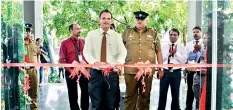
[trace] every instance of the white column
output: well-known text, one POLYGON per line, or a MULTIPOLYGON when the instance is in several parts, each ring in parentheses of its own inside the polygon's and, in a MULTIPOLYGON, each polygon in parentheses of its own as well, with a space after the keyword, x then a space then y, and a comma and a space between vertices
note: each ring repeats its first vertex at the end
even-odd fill
POLYGON ((24 0, 24 23, 31 23, 33 25, 32 29, 33 27, 32 33, 35 33, 35 23, 34 20, 35 22, 34 17, 35 17, 34 14, 34 1, 32 1, 24 0))
POLYGON ((217 38, 218 40, 217 35, 217 1, 212 1, 213 5, 212 3, 213 8, 212 11, 213 9, 212 18, 212 71, 211 86, 211 110, 216 110, 216 100, 217 100, 216 98, 217 94, 216 96, 217 88, 217 38))
POLYGON ((34 12, 35 20, 35 25, 34 23, 35 27, 35 32, 34 30, 35 34, 35 38, 41 38, 43 41, 43 2, 40 0, 35 0, 34 5, 35 5, 34 9, 35 8, 34 12))
POLYGON ((37 38, 43 38, 43 2, 38 0, 32 1, 24 0, 24 23, 29 23, 33 24, 33 28, 32 33, 33 33, 35 37, 34 36, 35 40, 37 38))
POLYGON ((189 41, 193 39, 192 33, 192 29, 196 26, 200 26, 201 28, 202 14, 202 1, 198 1, 190 0, 188 2, 188 35, 187 40, 189 41))

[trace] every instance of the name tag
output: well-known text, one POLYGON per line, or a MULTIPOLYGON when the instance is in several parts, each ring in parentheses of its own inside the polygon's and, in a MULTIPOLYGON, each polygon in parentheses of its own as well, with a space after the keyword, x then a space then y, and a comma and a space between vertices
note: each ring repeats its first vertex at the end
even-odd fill
POLYGON ((78 55, 80 63, 82 60, 82 55, 78 55))

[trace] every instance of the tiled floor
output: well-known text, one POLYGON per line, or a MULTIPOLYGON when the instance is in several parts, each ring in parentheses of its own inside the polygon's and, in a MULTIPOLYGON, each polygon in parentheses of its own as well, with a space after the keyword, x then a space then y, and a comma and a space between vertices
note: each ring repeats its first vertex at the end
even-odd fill
MULTIPOLYGON (((48 83, 43 85, 39 90, 39 106, 40 110, 69 110, 68 94, 65 81, 63 81, 63 83, 48 84, 48 83)), ((152 89, 151 93, 151 97, 150 110, 156 110, 158 105, 159 89, 159 80, 155 79, 153 79, 152 89)), ((184 79, 183 78, 181 82, 180 93, 180 105, 182 110, 184 110, 186 97, 186 91, 187 87, 184 81, 184 79)), ((170 110, 171 100, 171 96, 170 89, 168 93, 168 94, 166 110, 170 110)), ((125 87, 124 80, 122 80, 120 81, 121 95, 123 96, 125 91, 125 87)), ((123 101, 124 99, 122 97, 120 105, 121 103, 121 105, 120 109, 123 110, 123 101)))

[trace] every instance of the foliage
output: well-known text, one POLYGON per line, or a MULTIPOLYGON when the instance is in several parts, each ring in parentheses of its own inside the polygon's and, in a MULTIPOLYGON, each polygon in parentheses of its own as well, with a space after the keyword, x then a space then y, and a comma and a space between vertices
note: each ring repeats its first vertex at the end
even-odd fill
MULTIPOLYGON (((220 1, 222 2, 218 2, 218 7, 220 11, 220 13, 218 13, 218 28, 221 27, 221 24, 224 24, 224 27, 221 28, 224 28, 224 41, 223 48, 223 63, 226 64, 232 64, 233 62, 233 60, 231 56, 230 57, 230 53, 233 54, 233 49, 229 47, 233 44, 231 41, 233 40, 233 29, 231 28, 233 25, 233 17, 231 17, 229 13, 226 13, 226 10, 229 10, 232 5, 229 1, 220 1)), ((222 85, 218 85, 220 89, 221 87, 222 89, 222 95, 221 93, 222 100, 221 105, 222 103, 222 110, 227 109, 233 108, 233 103, 231 97, 230 99, 230 95, 233 93, 233 89, 231 85, 232 81, 232 79, 230 75, 232 74, 232 68, 230 67, 225 67, 224 69, 223 67, 222 83, 219 83, 222 85)), ((217 50, 221 52, 222 50, 217 50)))
MULTIPOLYGON (((233 25, 233 19, 232 14, 228 13, 227 10, 232 10, 232 2, 226 1, 218 1, 217 4, 218 11, 217 12, 217 28, 216 26, 217 32, 217 41, 218 43, 217 47, 218 51, 217 50, 218 59, 217 57, 218 63, 228 64, 232 64, 233 62, 232 56, 229 55, 233 53, 233 48, 231 48, 232 44, 233 36, 233 29, 231 28, 233 25)), ((216 109, 221 110, 225 110, 233 108, 233 103, 231 98, 230 97, 233 92, 232 85, 231 87, 232 80, 231 76, 232 72, 232 68, 230 67, 225 67, 223 68, 218 68, 217 71, 218 72, 217 77, 217 100, 216 109)), ((208 23, 208 19, 207 15, 211 15, 212 14, 213 6, 212 1, 204 1, 203 4, 203 23, 202 28, 203 26, 203 32, 207 32, 208 23)), ((209 34, 208 32, 208 39, 210 43, 212 40, 212 31, 208 30, 209 34)))
POLYGON ((116 26, 116 30, 121 33, 127 28, 134 26, 135 19, 133 13, 135 11, 142 10, 147 12, 150 14, 148 24, 148 26, 157 29, 160 33, 164 30, 170 29, 171 27, 175 27, 179 29, 183 32, 182 29, 187 27, 187 1, 165 1, 161 0, 157 1, 123 1, 119 0, 91 1, 87 1, 83 0, 79 1, 72 1, 55 0, 51 1, 46 1, 43 6, 44 20, 45 27, 51 30, 56 29, 56 35, 60 40, 65 38, 69 36, 68 25, 72 23, 77 21, 81 26, 83 30, 82 36, 85 37, 88 31, 95 29, 99 27, 98 22, 99 13, 103 10, 107 9, 111 11, 113 15, 113 22, 116 26))
POLYGON ((1 5, 1 21, 3 21, 5 22, 1 24, 2 28, 1 38, 5 39, 7 35, 5 34, 7 33, 11 33, 13 32, 9 32, 10 31, 9 29, 6 33, 7 30, 5 30, 10 28, 7 26, 13 26, 13 25, 18 23, 18 24, 22 23, 21 19, 23 19, 23 15, 22 13, 23 7, 22 3, 24 3, 19 1, 6 0, 2 0, 1 5))
MULTIPOLYGON (((4 41, 10 40, 8 39, 11 38, 16 38, 14 42, 16 42, 18 49, 16 53, 18 53, 18 57, 17 61, 19 62, 23 62, 24 49, 23 40, 23 28, 24 24, 22 24, 23 20, 23 2, 21 1, 11 1, 3 0, 1 3, 1 22, 1 31, 2 31, 1 35, 2 41, 1 43, 8 43, 4 41)), ((25 110, 25 100, 24 100, 22 84, 23 82, 24 73, 20 72, 19 75, 19 83, 18 81, 19 87, 19 93, 20 97, 19 101, 20 105, 20 110, 25 110)), ((2 89, 2 91, 1 95, 2 97, 1 102, 4 106, 4 89, 2 89)), ((2 83, 4 88, 4 80, 2 83)), ((6 96, 9 97, 13 97, 11 96, 6 96)), ((2 109, 4 108, 2 107, 1 107, 2 109)), ((7 74, 6 72, 5 74, 7 74)), ((2 79, 4 79, 3 77, 2 79)))
MULTIPOLYGON (((44 40, 43 45, 48 51, 48 55, 51 60, 52 58, 51 62, 52 61, 51 63, 54 63, 53 56, 51 52, 49 40, 49 37, 51 37, 48 32, 47 30, 46 32, 45 28, 43 34, 43 38, 44 40)), ((56 77, 58 75, 56 74, 57 72, 55 68, 57 67, 49 67, 51 68, 47 68, 50 69, 49 72, 50 73, 48 77, 48 82, 50 83, 54 83, 58 81, 56 80, 60 80, 56 77)))

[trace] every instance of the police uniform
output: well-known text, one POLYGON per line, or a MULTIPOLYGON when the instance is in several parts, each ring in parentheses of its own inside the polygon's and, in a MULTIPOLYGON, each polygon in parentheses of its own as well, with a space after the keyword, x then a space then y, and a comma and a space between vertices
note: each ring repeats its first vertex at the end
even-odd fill
MULTIPOLYGON (((127 56, 125 62, 127 64, 134 64, 140 61, 144 62, 148 60, 153 64, 156 62, 155 56, 155 52, 160 51, 161 45, 160 47, 160 42, 157 36, 157 32, 153 29, 145 27, 144 31, 142 32, 138 32, 136 27, 132 28, 130 28, 124 31, 123 36, 123 41, 127 50, 127 56)), ((146 92, 142 93, 142 84, 134 78, 136 73, 138 72, 138 68, 124 68, 124 74, 126 86, 125 106, 125 110, 132 110, 136 109, 136 105, 140 110, 149 110, 150 98, 150 94, 152 82, 152 77, 145 79, 146 87, 145 86, 145 91, 146 92), (139 100, 138 98, 139 95, 139 100)), ((140 20, 144 20, 148 15, 148 14, 142 11, 134 12, 136 19, 140 20)), ((153 74, 155 72, 155 68, 151 68, 153 69, 153 74)))
MULTIPOLYGON (((38 76, 37 69, 34 67, 28 67, 27 69, 26 67, 27 73, 29 76, 30 84, 30 88, 28 92, 30 97, 32 100, 31 104, 30 106, 31 110, 38 110, 37 106, 38 94, 37 92, 38 88, 38 78, 37 74, 38 76)), ((25 39, 27 38, 31 40, 30 41, 28 45, 25 45, 25 47, 27 51, 28 62, 31 63, 38 63, 39 61, 39 57, 41 53, 40 48, 37 46, 35 41, 30 39, 30 37, 28 36, 26 36, 25 39)), ((31 28, 32 26, 31 24, 27 23, 26 26, 26 28, 31 28)))

